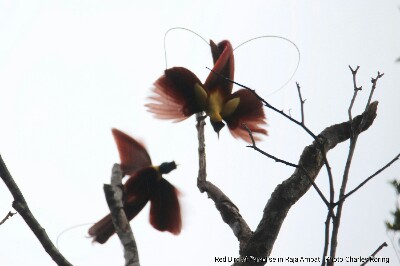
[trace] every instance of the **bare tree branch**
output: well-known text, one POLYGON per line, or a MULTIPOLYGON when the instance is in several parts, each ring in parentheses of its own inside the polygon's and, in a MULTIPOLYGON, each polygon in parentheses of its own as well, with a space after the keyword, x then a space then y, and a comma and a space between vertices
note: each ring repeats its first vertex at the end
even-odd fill
POLYGON ((304 112, 304 104, 306 100, 304 100, 302 99, 301 90, 300 86, 298 82, 296 82, 296 85, 299 97, 301 110, 301 123, 303 124, 305 123, 304 112))
POLYGON ((0 220, 0 224, 1 226, 4 222, 5 224, 5 221, 12 217, 12 216, 16 214, 17 213, 12 213, 10 210, 9 212, 1 222, 0 220))
MULTIPOLYGON (((251 131, 247 126, 246 124, 241 125, 246 129, 249 134, 250 137, 252 142, 252 145, 247 146, 276 161, 277 162, 282 163, 286 165, 300 169, 301 169, 317 192, 321 198, 328 208, 328 213, 327 218, 325 224, 326 224, 325 231, 324 249, 322 259, 322 263, 321 265, 325 266, 325 261, 324 259, 327 253, 329 243, 330 229, 329 231, 330 226, 330 222, 331 218, 336 216, 335 215, 333 209, 334 205, 331 203, 333 200, 332 193, 331 196, 331 202, 329 202, 327 200, 319 188, 315 183, 314 181, 309 175, 305 169, 300 166, 286 161, 273 156, 266 152, 260 149, 256 146, 255 141, 253 135, 251 131)), ((333 193, 333 190, 330 191, 333 193)))
POLYGON ((349 121, 352 121, 352 113, 351 113, 353 105, 354 105, 355 100, 359 90, 360 91, 361 91, 363 86, 357 87, 356 82, 356 76, 358 71, 360 67, 358 65, 357 67, 354 71, 350 65, 349 67, 352 73, 353 78, 353 82, 354 92, 353 96, 351 100, 350 107, 349 105, 348 111, 349 121))
POLYGON ((202 194, 205 190, 201 186, 205 184, 206 180, 207 173, 206 172, 206 161, 205 146, 205 142, 204 129, 205 123, 204 118, 206 117, 201 114, 203 113, 198 113, 200 114, 196 114, 196 118, 197 122, 196 126, 198 133, 198 139, 199 147, 198 145, 199 163, 199 168, 198 175, 197 184, 202 194))
POLYGON ((135 240, 129 222, 123 209, 123 197, 122 172, 120 167, 118 164, 114 164, 112 171, 111 181, 111 185, 104 184, 104 190, 108 206, 109 206, 113 224, 117 234, 124 248, 125 266, 140 266, 138 252, 135 240))
POLYGON ((367 178, 355 188, 343 196, 335 205, 339 204, 340 202, 345 200, 345 199, 351 195, 363 186, 369 181, 376 176, 389 167, 396 161, 400 159, 400 153, 388 163, 373 174, 367 178))
POLYGON ((252 145, 248 145, 247 147, 249 147, 264 155, 269 158, 273 159, 275 162, 282 163, 289 166, 296 168, 301 169, 308 178, 319 195, 330 211, 333 216, 331 204, 328 201, 314 181, 308 174, 305 169, 300 166, 276 157, 262 150, 256 146, 255 141, 253 135, 251 131, 247 126, 246 124, 242 124, 242 125, 247 131, 252 141, 252 145))
MULTIPOLYGON (((251 237, 240 250, 241 257, 252 256, 261 258, 269 256, 272 250, 275 241, 279 233, 282 224, 291 206, 297 202, 308 190, 312 185, 302 170, 296 169, 292 175, 275 189, 265 207, 262 219, 251 237)), ((363 114, 354 118, 352 124, 349 121, 331 126, 322 131, 318 136, 319 143, 323 143, 325 152, 331 150, 339 143, 344 141, 350 138, 351 128, 359 128, 364 116, 365 122, 360 130, 365 131, 371 126, 376 116, 378 102, 373 102, 363 114)), ((323 156, 318 144, 315 140, 313 143, 305 148, 301 156, 298 164, 306 170, 314 181, 324 164, 323 156)), ((244 265, 252 265, 252 263, 246 262, 239 262, 234 264, 235 266, 244 265)), ((256 264, 262 266, 265 262, 256 264)))
POLYGON ((328 211, 327 217, 325 223, 324 239, 324 243, 323 254, 321 257, 322 258, 321 263, 322 261, 321 265, 324 266, 326 263, 325 257, 326 257, 328 251, 330 235, 330 225, 332 216, 328 211))
POLYGON ((209 68, 208 69, 213 73, 221 78, 225 79, 225 80, 237 85, 243 88, 248 90, 268 108, 278 113, 288 119, 302 128, 315 140, 318 147, 322 152, 322 156, 327 172, 329 181, 330 189, 330 204, 332 205, 334 202, 334 188, 333 177, 330 165, 328 160, 326 156, 326 152, 323 147, 324 143, 323 144, 324 139, 319 139, 304 123, 304 121, 301 122, 293 118, 282 111, 273 106, 255 92, 257 91, 237 82, 226 77, 221 74, 214 71, 209 68))
MULTIPOLYGON (((341 142, 350 139, 350 146, 355 145, 358 135, 372 124, 376 116, 377 102, 371 103, 373 93, 376 88, 377 80, 384 75, 378 72, 377 77, 372 79, 372 89, 364 113, 358 116, 353 119, 351 112, 357 93, 361 88, 356 86, 356 74, 359 67, 355 70, 350 67, 353 74, 354 91, 355 92, 348 110, 349 114, 349 121, 326 128, 323 132, 317 136, 304 124, 304 115, 303 102, 299 86, 297 83, 301 106, 302 118, 301 122, 295 119, 274 107, 257 94, 254 90, 212 71, 216 75, 224 79, 250 91, 268 108, 278 113, 304 129, 314 139, 313 144, 305 148, 297 165, 285 161, 267 153, 257 148, 250 132, 249 132, 253 145, 248 146, 276 161, 291 166, 296 167, 294 174, 275 189, 264 210, 264 214, 257 228, 247 242, 241 243, 240 254, 241 258, 240 262, 235 262, 234 266, 241 265, 265 264, 266 262, 260 258, 268 257, 271 251, 282 224, 291 206, 297 202, 312 185, 319 191, 318 187, 314 186, 314 180, 317 176, 322 166, 325 165, 329 177, 330 193, 330 198, 328 203, 322 193, 318 193, 327 205, 329 210, 326 221, 324 248, 323 254, 326 255, 328 251, 330 230, 329 227, 331 219, 333 218, 333 227, 331 239, 331 257, 335 256, 337 241, 337 235, 340 222, 340 218, 336 217, 333 211, 334 206, 338 206, 337 213, 341 214, 342 203, 335 204, 333 176, 331 170, 331 168, 326 156, 327 152, 341 142)), ((339 200, 343 197, 348 176, 348 171, 354 150, 354 148, 350 148, 348 159, 340 193, 339 200)), ((364 183, 368 182, 369 178, 364 183)))
POLYGON ((67 261, 54 245, 49 238, 44 228, 40 225, 31 212, 22 194, 7 168, 1 156, 0 157, 0 175, 6 185, 13 196, 14 200, 12 204, 13 208, 19 213, 35 235, 38 239, 42 245, 45 250, 56 263, 57 265, 62 266, 68 266, 73 265, 67 261))
POLYGON ((213 200, 224 222, 228 224, 231 228, 234 234, 237 238, 240 244, 247 242, 250 237, 252 232, 246 222, 241 215, 236 205, 216 186, 210 182, 206 180, 206 159, 205 148, 204 127, 205 123, 204 118, 200 113, 196 115, 197 123, 198 136, 199 146, 198 150, 199 156, 199 171, 197 181, 197 185, 199 189, 202 193, 206 192, 209 198, 213 200))
MULTIPOLYGON (((383 243, 378 247, 376 251, 371 254, 370 257, 375 257, 375 256, 379 251, 385 247, 386 247, 388 246, 386 242, 383 243)), ((363 263, 359 266, 363 266, 366 265, 369 261, 367 261, 363 263)))
MULTIPOLYGON (((362 116, 360 124, 356 125, 350 121, 352 125, 350 135, 350 140, 349 151, 346 162, 343 175, 342 182, 339 194, 339 203, 337 206, 336 216, 333 221, 333 226, 332 230, 330 255, 332 258, 335 257, 336 253, 338 235, 340 224, 343 205, 344 201, 340 201, 345 195, 346 188, 349 176, 350 168, 358 137, 362 130, 362 129, 367 122, 368 118, 366 113, 371 104, 372 97, 374 92, 376 88, 377 81, 384 75, 378 72, 377 77, 371 79, 372 86, 368 101, 367 102, 364 113, 362 116)), ((334 261, 329 261, 328 264, 330 266, 334 265, 334 261)), ((355 91, 353 99, 354 99, 357 93, 357 88, 355 91)), ((348 109, 351 115, 351 108, 348 109)), ((355 74, 353 74, 354 79, 355 81, 355 74)))

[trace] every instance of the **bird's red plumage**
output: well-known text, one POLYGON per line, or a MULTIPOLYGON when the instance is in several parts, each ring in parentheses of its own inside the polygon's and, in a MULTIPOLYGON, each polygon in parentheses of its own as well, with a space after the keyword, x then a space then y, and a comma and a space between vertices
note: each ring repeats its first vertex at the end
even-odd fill
POLYGON ((143 144, 142 144, 123 132, 117 129, 112 129, 112 133, 114 137, 116 143, 120 158, 122 171, 127 175, 133 175, 137 171, 141 169, 152 165, 150 157, 143 144))
MULTIPOLYGON (((254 94, 247 90, 241 89, 232 94, 233 83, 225 78, 233 80, 234 76, 234 61, 233 50, 230 42, 225 40, 217 44, 210 40, 211 51, 214 63, 214 67, 203 85, 196 76, 188 69, 181 67, 175 67, 166 70, 164 75, 155 82, 154 95, 149 98, 154 102, 146 104, 150 112, 154 113, 156 118, 173 120, 175 122, 181 121, 198 112, 205 111, 210 117, 214 130, 218 132, 224 125, 221 120, 225 121, 232 135, 236 138, 240 138, 251 143, 251 139, 247 131, 243 128, 242 123, 245 123, 252 132, 264 135, 267 135, 267 131, 263 127, 266 123, 265 115, 262 103, 254 94), (235 110, 224 116, 220 113, 225 103, 235 98, 239 98, 238 105, 234 105, 235 110), (202 98, 196 95, 196 83, 204 90, 202 98)), ((255 135, 253 139, 260 139, 255 135)))
POLYGON ((173 186, 166 180, 162 179, 157 185, 153 194, 151 198, 150 217, 150 222, 154 228, 160 231, 168 231, 176 235, 180 233, 182 226, 180 211, 180 207, 178 199, 178 193, 177 189, 173 186))
MULTIPOLYGON (((232 94, 230 98, 232 99, 238 97, 239 97, 240 101, 238 106, 236 110, 229 117, 225 118, 225 120, 232 135, 236 138, 241 138, 248 142, 252 142, 249 134, 242 124, 246 124, 247 127, 254 133, 259 133, 267 136, 267 132, 264 128, 260 127, 266 125, 265 116, 264 111, 262 107, 262 102, 250 91, 245 89, 241 89, 232 94)), ((259 140, 259 137, 253 135, 255 140, 259 140)))
MULTIPOLYGON (((132 220, 144 207, 151 200, 150 222, 154 228, 160 231, 168 231, 174 234, 179 234, 182 226, 181 220, 180 207, 178 199, 178 193, 175 187, 162 177, 157 167, 150 166, 151 160, 144 146, 126 134, 114 128, 112 131, 120 154, 121 164, 130 176, 124 185, 125 196, 124 209, 128 220, 132 220)), ((102 219, 91 227, 88 232, 91 237, 92 235, 94 241, 104 244, 115 232, 110 215, 107 215, 102 219)))

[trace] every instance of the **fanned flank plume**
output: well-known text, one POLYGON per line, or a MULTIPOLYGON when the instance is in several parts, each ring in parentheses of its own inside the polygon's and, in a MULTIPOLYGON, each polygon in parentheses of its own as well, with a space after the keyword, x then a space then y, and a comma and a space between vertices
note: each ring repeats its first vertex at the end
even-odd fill
MULTIPOLYGON (((267 135, 267 131, 262 126, 267 125, 262 103, 253 93, 245 89, 241 89, 233 93, 232 92, 233 83, 223 78, 234 79, 234 59, 232 45, 226 40, 221 42, 217 45, 212 41, 210 41, 211 50, 214 66, 203 85, 196 75, 189 70, 183 67, 175 67, 167 69, 164 74, 154 84, 153 95, 149 97, 152 102, 147 104, 148 110, 153 113, 156 118, 173 120, 175 122, 181 121, 196 113, 204 111, 210 117, 210 121, 214 131, 218 133, 224 127, 226 123, 232 135, 236 138, 240 138, 251 143, 251 138, 246 130, 242 125, 243 122, 252 132, 267 135)), ((256 134, 255 140, 259 140, 256 134)))
MULTIPOLYGON (((162 163, 160 166, 152 166, 150 157, 143 145, 128 135, 114 128, 112 132, 116 142, 120 157, 122 170, 125 175, 130 175, 124 186, 126 200, 124 204, 124 210, 127 216, 128 220, 132 220, 144 207, 150 201, 151 205, 150 210, 150 222, 153 227, 160 231, 168 231, 176 235, 180 233, 182 225, 181 220, 180 208, 177 189, 161 176, 177 168, 175 162, 162 163)), ((102 244, 106 242, 115 232, 110 215, 107 215, 102 219, 91 227, 88 232, 93 238, 93 240, 102 244)))

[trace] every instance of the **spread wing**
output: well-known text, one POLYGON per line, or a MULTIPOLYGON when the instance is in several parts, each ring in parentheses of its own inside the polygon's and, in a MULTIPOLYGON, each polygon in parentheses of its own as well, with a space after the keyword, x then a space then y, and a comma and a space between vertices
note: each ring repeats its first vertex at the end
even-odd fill
POLYGON ((139 170, 146 167, 150 166, 152 163, 149 155, 143 145, 128 135, 116 129, 112 129, 112 133, 114 137, 118 149, 121 162, 121 167, 123 172, 127 175, 132 175, 139 170))
MULTIPOLYGON (((240 101, 235 111, 229 116, 223 118, 226 122, 232 135, 236 138, 241 138, 247 142, 251 143, 251 139, 247 131, 242 125, 244 122, 253 133, 257 133, 267 135, 267 130, 261 127, 266 125, 266 119, 262 103, 254 94, 249 91, 245 89, 241 89, 232 94, 231 99, 239 97, 240 101)), ((254 140, 259 140, 260 138, 253 134, 254 140)))
MULTIPOLYGON (((133 219, 144 207, 150 199, 151 193, 152 188, 155 187, 158 178, 157 173, 152 167, 148 167, 141 170, 130 176, 124 186, 126 197, 124 205, 124 209, 127 217, 129 221, 133 219)), ((91 237, 93 237, 93 240, 102 244, 106 242, 115 232, 111 217, 109 214, 91 227, 88 232, 91 237)))
POLYGON ((166 180, 163 177, 158 183, 157 187, 154 192, 151 198, 150 217, 150 222, 154 228, 160 231, 168 231, 176 235, 180 233, 182 226, 181 218, 180 207, 178 199, 178 193, 177 189, 166 180))
POLYGON ((152 102, 145 105, 150 112, 154 113, 156 118, 163 119, 170 119, 176 122, 181 121, 196 113, 202 111, 196 102, 195 91, 195 84, 202 84, 195 74, 194 74, 188 69, 181 67, 173 67, 164 71, 164 75, 159 78, 154 84, 153 95, 148 98, 154 102, 152 102))

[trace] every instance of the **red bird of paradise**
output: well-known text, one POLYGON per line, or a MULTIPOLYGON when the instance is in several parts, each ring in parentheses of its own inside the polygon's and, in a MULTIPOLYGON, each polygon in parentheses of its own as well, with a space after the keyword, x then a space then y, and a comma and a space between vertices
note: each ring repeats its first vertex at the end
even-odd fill
MULTIPOLYGON (((152 166, 150 157, 143 145, 128 135, 116 129, 111 129, 116 142, 121 162, 121 168, 124 174, 130 176, 124 185, 126 202, 125 200, 124 209, 128 220, 132 220, 144 207, 149 200, 151 204, 150 211, 150 222, 153 227, 160 231, 168 231, 176 235, 180 233, 182 225, 181 220, 180 207, 177 195, 178 195, 177 189, 161 176, 166 174, 177 168, 174 161, 172 162, 163 163, 159 166, 152 166)), ((106 242, 115 232, 115 230, 110 215, 107 215, 89 229, 88 234, 96 241, 102 244, 106 242)))
MULTIPOLYGON (((226 123, 232 135, 236 138, 240 138, 251 143, 251 138, 241 123, 245 123, 252 132, 267 135, 267 131, 261 127, 266 124, 266 120, 261 101, 251 92, 245 89, 241 89, 233 93, 232 92, 233 83, 221 77, 221 76, 234 80, 234 59, 232 45, 226 40, 221 42, 217 45, 212 40, 210 43, 214 66, 203 85, 196 75, 189 70, 183 67, 175 67, 165 70, 164 75, 159 78, 154 84, 154 95, 149 98, 155 102, 146 104, 150 112, 154 113, 156 118, 165 119, 170 119, 176 122, 181 121, 196 113, 204 111, 210 117, 210 121, 214 131, 218 133, 224 127, 226 123)), ((255 136, 256 140, 260 138, 255 136)))

